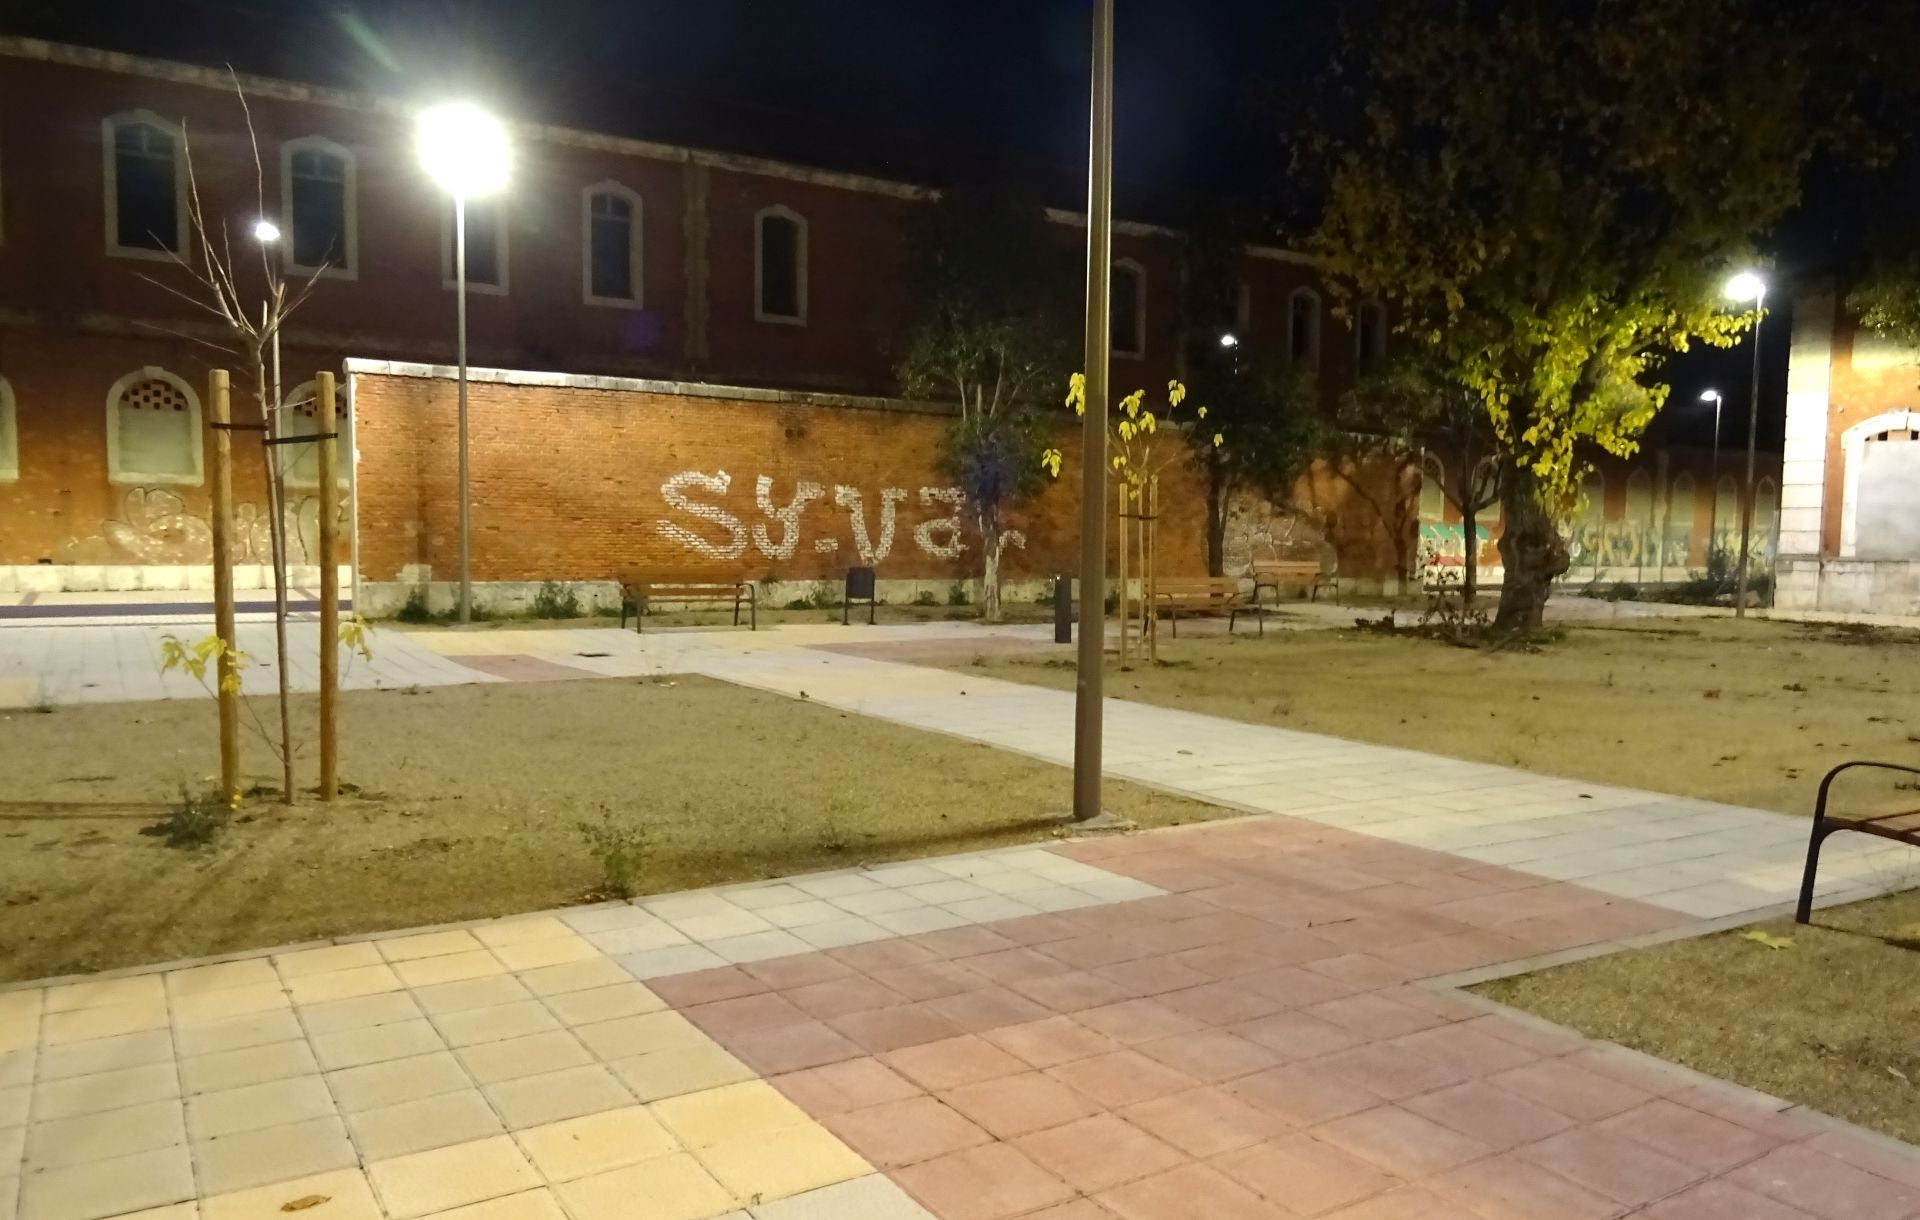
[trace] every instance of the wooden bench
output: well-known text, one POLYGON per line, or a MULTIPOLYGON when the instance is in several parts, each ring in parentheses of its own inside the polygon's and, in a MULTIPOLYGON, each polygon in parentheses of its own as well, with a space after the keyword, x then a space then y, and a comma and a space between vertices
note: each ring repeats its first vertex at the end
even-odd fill
POLYGON ((624 628, 628 613, 634 612, 637 633, 644 630, 644 619, 653 603, 733 603, 733 626, 738 626, 743 602, 749 611, 750 629, 757 630, 757 588, 747 579, 716 578, 711 576, 661 576, 627 571, 617 577, 621 598, 620 626, 624 628))
POLYGON ((1890 813, 1852 817, 1838 817, 1828 812, 1831 785, 1839 775, 1851 769, 1862 768, 1890 771, 1920 776, 1920 768, 1898 764, 1861 760, 1842 763, 1828 772, 1819 786, 1804 874, 1796 912, 1796 921, 1806 925, 1810 918, 1820 851, 1827 837, 1842 831, 1852 831, 1920 847, 1920 808, 1910 808, 1890 813))
POLYGON ((1260 634, 1264 636, 1264 607, 1243 595, 1238 578, 1226 577, 1164 577, 1155 579, 1153 589, 1156 611, 1161 607, 1167 608, 1175 639, 1181 610, 1218 612, 1225 609, 1229 614, 1229 633, 1233 630, 1238 613, 1247 612, 1255 616, 1260 625, 1260 634))
POLYGON ((1309 601, 1315 601, 1319 590, 1324 587, 1337 592, 1337 587, 1333 571, 1318 559, 1305 560, 1269 560, 1255 561, 1252 566, 1254 584, 1253 599, 1258 602, 1261 589, 1272 589, 1275 603, 1279 601, 1283 585, 1305 587, 1309 601))

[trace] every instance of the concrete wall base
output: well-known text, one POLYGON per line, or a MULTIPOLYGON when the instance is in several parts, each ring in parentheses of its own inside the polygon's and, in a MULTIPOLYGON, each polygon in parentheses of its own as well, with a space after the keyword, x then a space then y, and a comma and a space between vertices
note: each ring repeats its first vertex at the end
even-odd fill
POLYGON ((1780 609, 1909 616, 1920 614, 1920 560, 1832 558, 1812 556, 1784 556, 1779 560, 1776 606, 1780 609))

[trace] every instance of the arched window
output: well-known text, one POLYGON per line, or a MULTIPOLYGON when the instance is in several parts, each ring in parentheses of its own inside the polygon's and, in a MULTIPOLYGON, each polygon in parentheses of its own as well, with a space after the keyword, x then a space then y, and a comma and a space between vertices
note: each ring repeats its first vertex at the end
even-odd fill
POLYGON ((1142 265, 1131 259, 1114 260, 1112 268, 1110 302, 1110 348, 1114 356, 1135 358, 1144 356, 1146 349, 1146 272, 1142 265))
POLYGON ((1653 493, 1650 475, 1643 469, 1636 469, 1629 477, 1626 487, 1625 510, 1625 519, 1637 525, 1646 526, 1651 524, 1654 516, 1653 493))
MULTIPOLYGON (((504 296, 509 291, 509 243, 506 207, 503 196, 467 200, 465 204, 466 256, 466 283, 471 291, 504 296)), ((443 213, 443 287, 455 288, 458 284, 454 240, 457 226, 454 205, 449 203, 443 213)))
POLYGON ((200 402, 187 382, 164 369, 150 366, 125 375, 113 384, 107 395, 107 443, 110 481, 117 483, 199 485, 203 476, 203 449, 200 402))
POLYGON ((18 437, 15 396, 10 383, 4 376, 0 376, 0 482, 12 482, 19 476, 18 437))
POLYGON ((1310 288, 1299 288, 1290 293, 1288 315, 1288 358, 1297 363, 1317 364, 1320 355, 1321 303, 1319 295, 1310 288))
POLYGON ((183 136, 179 127, 146 110, 111 117, 103 121, 103 157, 106 247, 110 255, 166 259, 186 252, 188 216, 183 136))
POLYGON ((1606 519, 1606 479, 1602 471, 1595 469, 1588 472, 1581 482, 1580 514, 1583 520, 1598 522, 1606 519))
POLYGON ((345 147, 316 136, 294 140, 282 145, 281 169, 284 257, 289 271, 310 273, 324 269, 325 273, 351 279, 357 271, 357 192, 355 158, 345 147))
POLYGON ((1387 320, 1385 307, 1378 299, 1360 302, 1355 315, 1355 333, 1356 355, 1362 368, 1374 366, 1385 357, 1387 349, 1387 320))
POLYGON ((1737 550, 1740 525, 1740 496, 1737 483, 1731 475, 1724 475, 1717 481, 1713 510, 1711 516, 1712 540, 1711 546, 1717 549, 1737 550))
POLYGON ((1687 566, 1693 562, 1693 531, 1697 513, 1697 494, 1695 481, 1689 472, 1681 472, 1671 482, 1667 509, 1665 561, 1668 565, 1687 566))
POLYGON ((639 195, 616 182, 604 182, 587 188, 583 194, 582 217, 583 299, 590 304, 638 307, 642 304, 642 204, 639 195))
POLYGON ((759 321, 801 325, 807 321, 808 297, 807 222, 800 214, 784 206, 774 206, 762 210, 755 215, 755 318, 759 321))
POLYGON ((1755 486, 1751 541, 1751 553, 1771 556, 1778 510, 1778 493, 1773 477, 1763 476, 1755 486))
MULTIPOLYGON (((318 435, 317 386, 312 379, 294 388, 283 397, 278 433, 284 437, 305 437, 318 435)), ((319 448, 317 443, 275 445, 272 450, 281 457, 284 481, 291 487, 312 488, 319 485, 318 464, 319 448)), ((336 482, 344 486, 351 478, 351 421, 345 410, 344 394, 336 384, 335 396, 336 466, 336 482)))

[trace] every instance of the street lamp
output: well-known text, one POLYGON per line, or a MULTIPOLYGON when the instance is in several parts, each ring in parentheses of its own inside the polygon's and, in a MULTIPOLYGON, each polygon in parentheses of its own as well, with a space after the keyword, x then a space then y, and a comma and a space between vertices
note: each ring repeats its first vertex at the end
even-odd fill
POLYGON ((423 169, 453 199, 455 215, 454 250, 455 256, 458 382, 458 442, 459 622, 471 622, 470 511, 466 309, 465 209, 467 200, 493 194, 505 186, 511 159, 506 131, 498 120, 470 103, 448 103, 429 109, 419 116, 415 142, 423 169))
POLYGON ((1230 332, 1222 334, 1219 339, 1219 343, 1222 348, 1232 349, 1238 347, 1240 343, 1239 337, 1230 332))
POLYGON ((271 244, 277 242, 281 235, 279 227, 265 217, 256 220, 252 227, 251 232, 255 240, 265 244, 271 244))
POLYGON ((1741 545, 1735 599, 1736 617, 1743 618, 1745 614, 1749 572, 1751 531, 1754 502, 1755 456, 1757 437, 1757 420, 1761 363, 1761 334, 1767 285, 1761 276, 1751 271, 1743 271, 1729 278, 1724 290, 1726 297, 1736 302, 1753 302, 1755 312, 1753 368, 1750 395, 1745 480, 1741 518, 1741 545))
POLYGON ((1717 533, 1717 512, 1718 458, 1722 407, 1725 396, 1716 389, 1709 388, 1701 393, 1699 401, 1714 403, 1714 423, 1710 479, 1711 497, 1709 541, 1709 560, 1717 533))

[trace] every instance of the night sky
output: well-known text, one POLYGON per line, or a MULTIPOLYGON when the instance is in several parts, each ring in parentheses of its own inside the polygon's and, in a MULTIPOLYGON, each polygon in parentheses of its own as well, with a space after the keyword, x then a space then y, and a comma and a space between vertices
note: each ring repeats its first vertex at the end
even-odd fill
MULTIPOLYGON (((1084 205, 1090 15, 1084 0, 226 0, 9 0, 0 10, 0 29, 403 97, 475 96, 506 115, 936 184, 994 181, 1016 183, 1063 207, 1084 205)), ((1116 61, 1116 196, 1120 215, 1179 224, 1200 202, 1224 196, 1265 201, 1286 196, 1286 154, 1277 134, 1331 51, 1338 0, 1118 0, 1116 61)), ((1674 442, 1705 444, 1712 410, 1696 402, 1701 387, 1715 384, 1729 396, 1725 443, 1743 444, 1750 347, 1685 357, 1669 366, 1674 404, 1655 427, 1674 442)), ((1773 240, 1784 266, 1818 264, 1846 241, 1847 187, 1816 182, 1815 203, 1773 240)), ((1768 326, 1761 437, 1778 436, 1783 416, 1787 318, 1783 309, 1768 326)))

